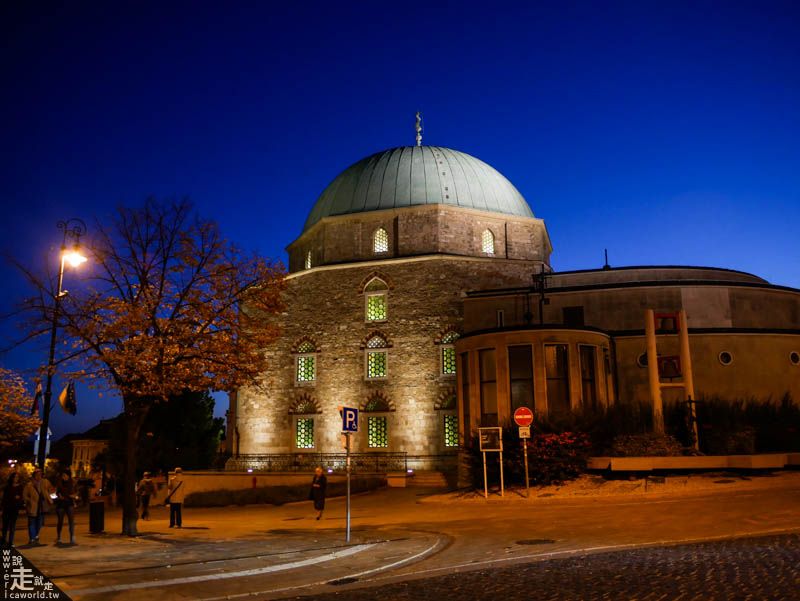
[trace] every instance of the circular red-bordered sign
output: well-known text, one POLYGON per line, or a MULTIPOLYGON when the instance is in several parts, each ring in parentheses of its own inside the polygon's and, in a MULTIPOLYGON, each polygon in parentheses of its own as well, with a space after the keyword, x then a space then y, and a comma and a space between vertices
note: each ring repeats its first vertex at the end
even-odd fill
POLYGON ((516 409, 513 415, 513 419, 518 426, 528 426, 532 424, 534 416, 532 411, 526 407, 521 407, 516 409))

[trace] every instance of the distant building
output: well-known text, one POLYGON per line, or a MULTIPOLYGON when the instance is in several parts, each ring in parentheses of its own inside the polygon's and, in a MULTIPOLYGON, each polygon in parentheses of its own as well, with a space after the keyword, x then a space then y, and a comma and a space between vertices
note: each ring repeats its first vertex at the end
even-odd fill
POLYGON ((95 463, 95 458, 108 449, 109 440, 79 439, 71 440, 72 448, 72 454, 71 471, 74 476, 80 478, 89 477, 92 472, 92 467, 95 463))
MULTIPOLYGON (((256 454, 341 453, 339 405, 361 408, 361 430, 355 438, 356 452, 405 452, 416 467, 455 466, 455 451, 477 426, 507 423, 514 406, 526 404, 540 414, 578 407, 649 399, 646 370, 642 368, 645 308, 663 312, 687 310, 697 393, 730 398, 790 394, 800 399, 800 291, 772 285, 753 275, 722 269, 686 267, 644 267, 553 273, 550 264, 551 244, 547 229, 514 186, 492 167, 465 153, 437 146, 400 147, 371 155, 346 169, 325 189, 310 212, 301 235, 288 246, 289 270, 285 312, 276 317, 282 336, 265 350, 271 365, 258 384, 232 393, 228 419, 228 450, 242 457, 229 465, 238 469, 256 454), (549 276, 542 297, 539 273, 549 276)), ((673 353, 676 337, 665 336, 658 352, 673 353)))

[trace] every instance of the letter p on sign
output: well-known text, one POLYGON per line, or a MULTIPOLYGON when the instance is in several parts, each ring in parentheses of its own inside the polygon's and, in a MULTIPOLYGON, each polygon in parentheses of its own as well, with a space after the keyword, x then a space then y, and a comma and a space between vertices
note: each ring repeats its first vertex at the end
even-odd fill
POLYGON ((358 432, 358 409, 354 408, 344 407, 342 409, 342 432, 358 432))

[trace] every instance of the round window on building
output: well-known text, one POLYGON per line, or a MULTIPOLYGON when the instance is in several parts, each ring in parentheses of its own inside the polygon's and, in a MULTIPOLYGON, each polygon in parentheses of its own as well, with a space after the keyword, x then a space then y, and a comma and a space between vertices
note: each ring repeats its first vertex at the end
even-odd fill
POLYGON ((789 355, 789 359, 792 365, 796 365, 794 366, 800 365, 800 354, 796 351, 792 351, 789 355))
POLYGON ((642 368, 647 367, 648 363, 647 353, 641 353, 637 358, 637 365, 642 368))
POLYGON ((718 359, 721 364, 725 366, 732 364, 733 360, 733 355, 727 351, 723 351, 719 354, 718 359))

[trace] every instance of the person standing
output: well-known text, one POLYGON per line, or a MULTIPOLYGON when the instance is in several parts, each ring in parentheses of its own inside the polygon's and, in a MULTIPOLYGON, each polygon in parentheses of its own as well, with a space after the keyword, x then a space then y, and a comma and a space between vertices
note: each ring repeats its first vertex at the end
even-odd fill
POLYGON ((151 498, 156 492, 155 485, 151 477, 150 472, 144 472, 142 480, 139 483, 137 489, 137 494, 139 495, 140 503, 142 509, 141 514, 141 519, 145 520, 149 520, 149 506, 151 498))
POLYGON ((320 520, 324 509, 327 483, 327 477, 324 475, 322 467, 318 466, 315 471, 312 481, 309 497, 314 503, 314 507, 317 512, 316 520, 320 520))
POLYGON ((29 545, 39 545, 39 535, 41 528, 44 501, 42 497, 42 471, 38 468, 33 471, 32 477, 23 490, 23 501, 28 519, 29 545))
POLYGON ((167 501, 170 506, 170 528, 175 527, 182 528, 182 506, 185 496, 184 482, 182 476, 182 469, 179 467, 175 467, 174 474, 169 480, 168 487, 168 494, 167 501))
POLYGON ((70 537, 70 545, 76 544, 75 539, 75 529, 74 514, 75 502, 78 496, 76 484, 69 470, 65 470, 62 474, 56 486, 56 497, 55 502, 57 518, 57 535, 56 544, 61 544, 61 534, 65 516, 67 517, 70 537))
POLYGON ((18 481, 19 479, 16 471, 12 471, 10 474, 3 492, 2 503, 2 543, 10 546, 14 545, 16 526, 19 510, 24 507, 23 498, 23 487, 18 481))
POLYGON ((39 522, 38 531, 40 532, 44 528, 46 515, 51 511, 56 497, 55 489, 52 483, 43 473, 41 479, 40 486, 42 505, 42 509, 39 514, 39 522))

